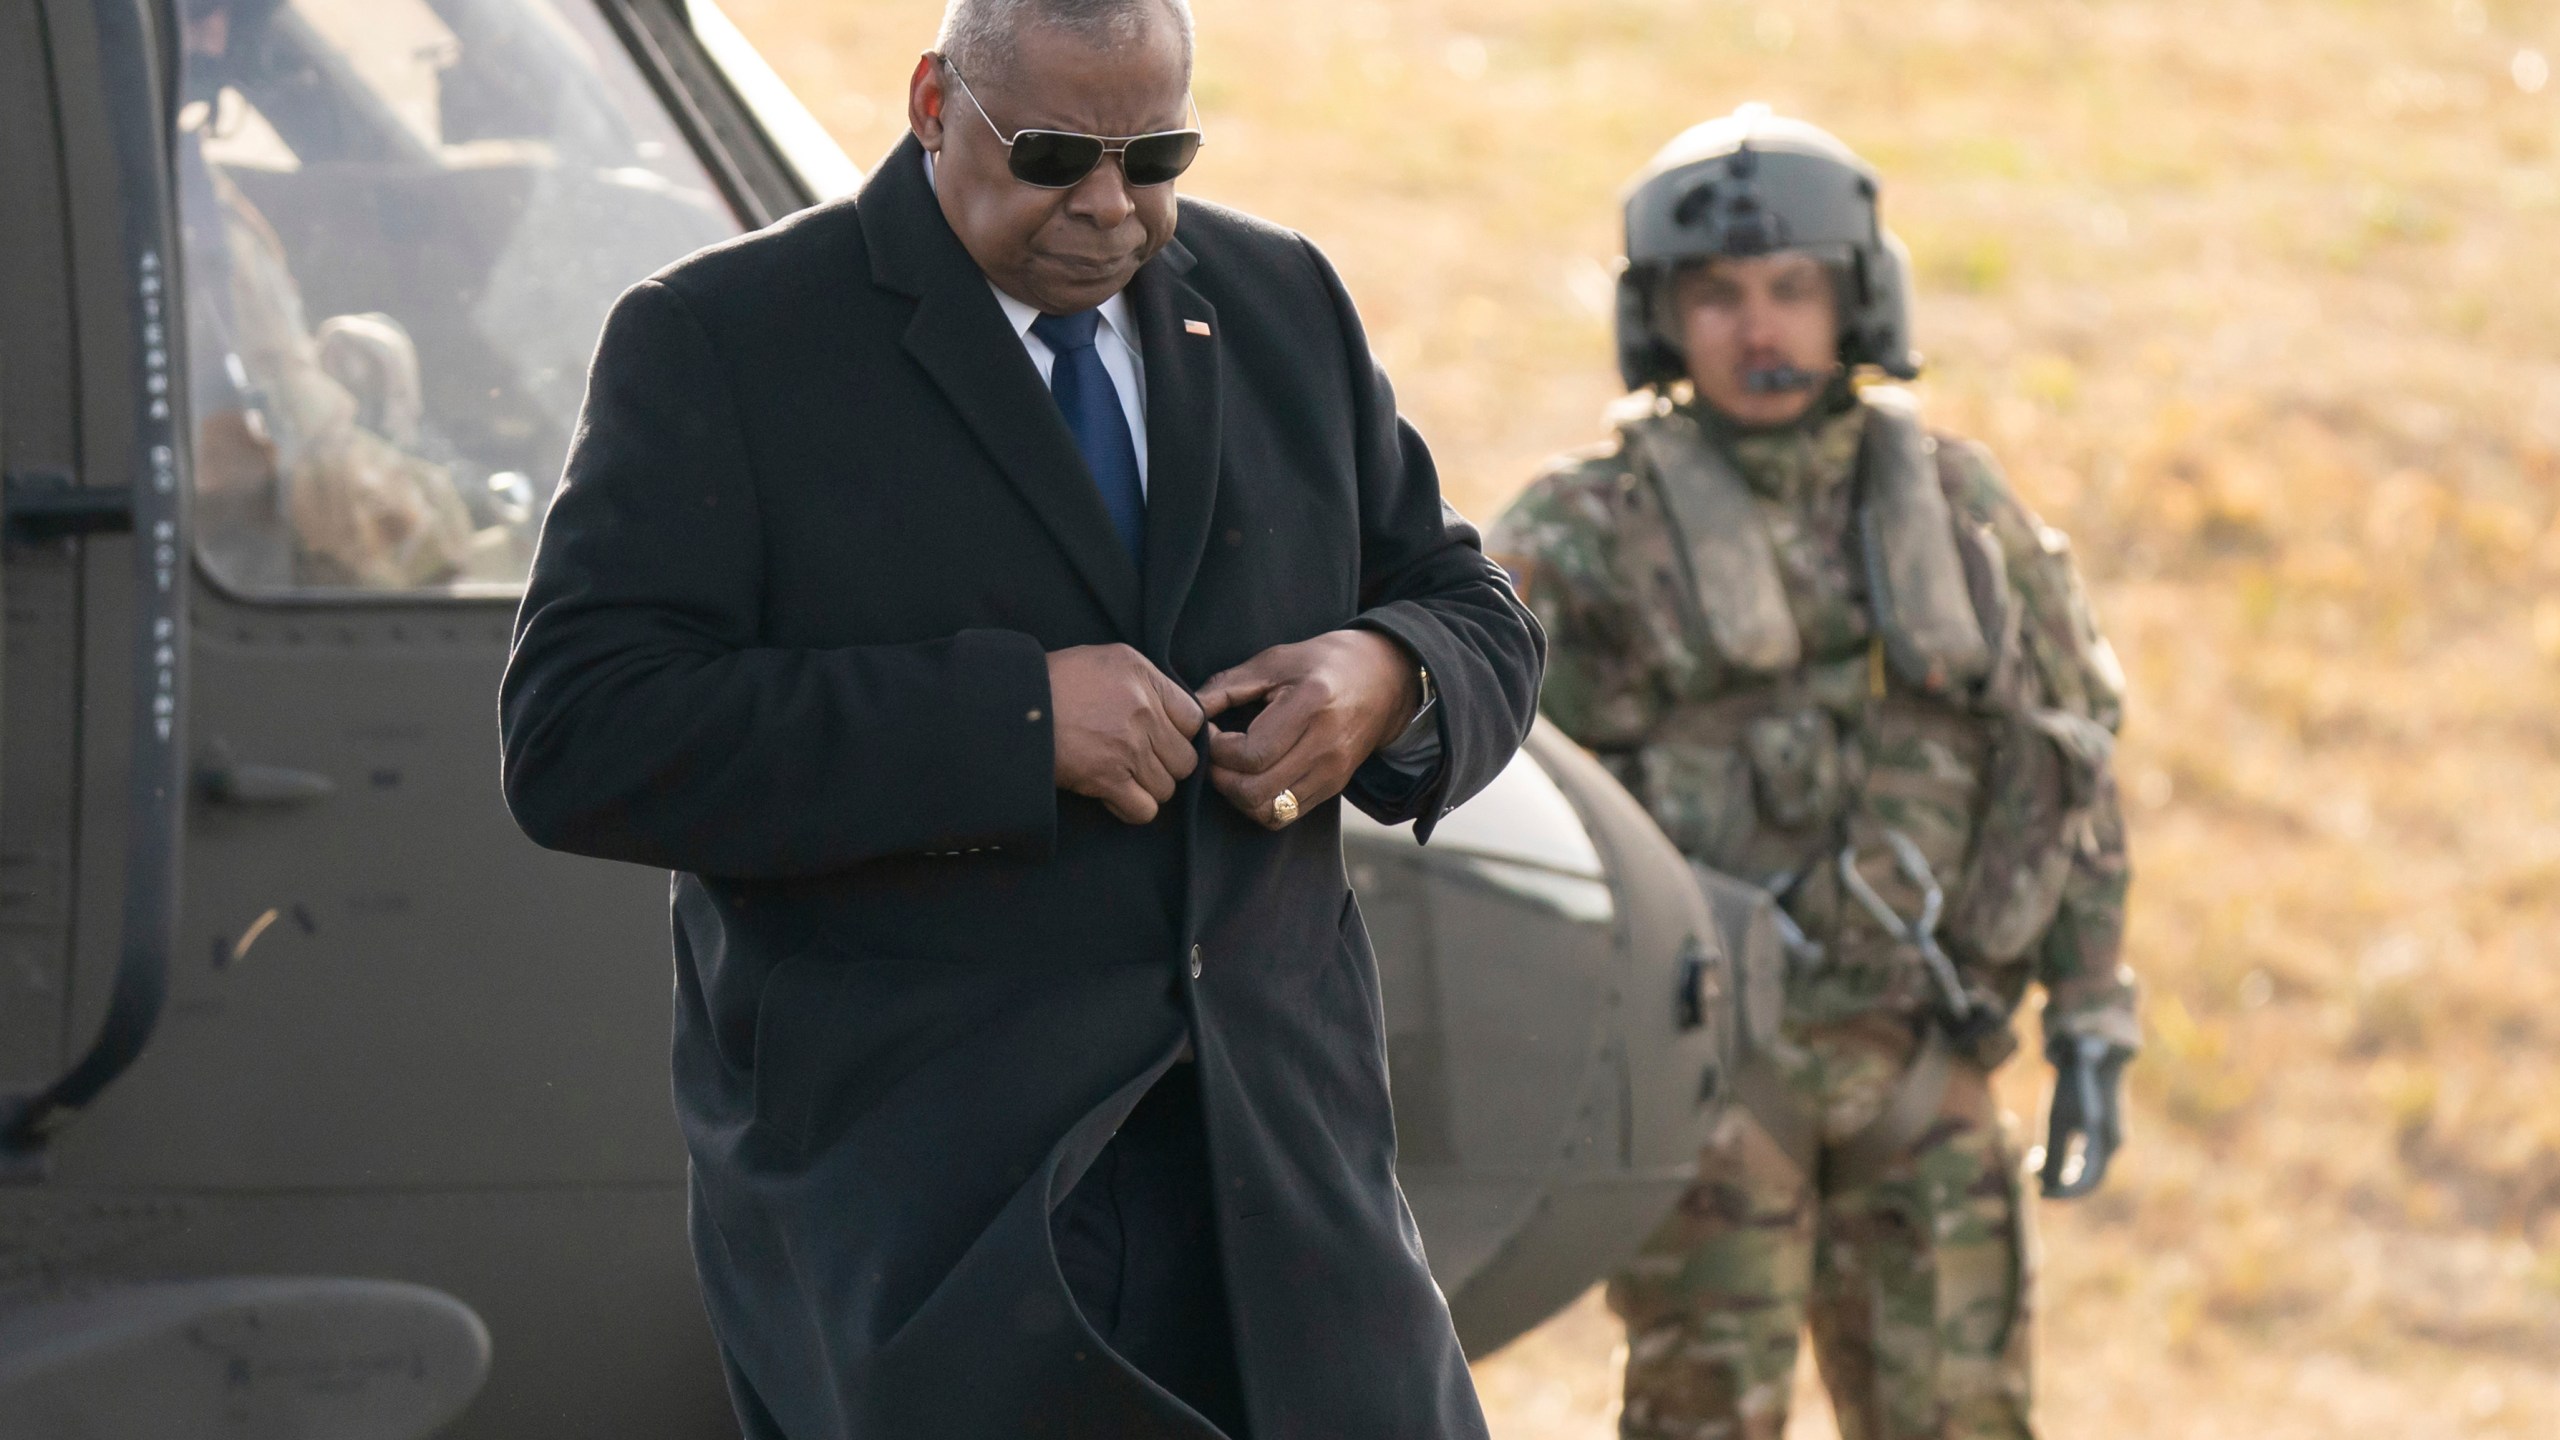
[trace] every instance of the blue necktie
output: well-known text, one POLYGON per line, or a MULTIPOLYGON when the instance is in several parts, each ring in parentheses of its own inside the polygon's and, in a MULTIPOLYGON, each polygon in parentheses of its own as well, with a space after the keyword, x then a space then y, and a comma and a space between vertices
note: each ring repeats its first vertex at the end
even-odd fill
POLYGON ((1103 504, 1134 562, 1142 557, 1145 504, 1136 451, 1119 395, 1095 345, 1100 315, 1098 310, 1063 316, 1043 314, 1029 328, 1054 354, 1050 388, 1076 444, 1091 471, 1103 504))

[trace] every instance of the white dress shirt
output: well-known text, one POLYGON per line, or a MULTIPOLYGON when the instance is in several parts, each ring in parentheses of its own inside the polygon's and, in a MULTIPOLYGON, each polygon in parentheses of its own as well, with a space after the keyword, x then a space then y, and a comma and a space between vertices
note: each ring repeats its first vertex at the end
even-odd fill
MULTIPOLYGON (((1145 402, 1145 366, 1138 335, 1125 293, 1113 295, 1099 306, 1100 323, 1096 335, 1096 349, 1113 384, 1134 445, 1142 498, 1148 493, 1149 451, 1145 402)), ((1050 384, 1056 358, 1051 348, 1030 331, 1042 311, 1006 292, 989 279, 990 288, 1045 385, 1050 384)), ((922 155, 929 184, 935 181, 934 155, 928 151, 922 155)))

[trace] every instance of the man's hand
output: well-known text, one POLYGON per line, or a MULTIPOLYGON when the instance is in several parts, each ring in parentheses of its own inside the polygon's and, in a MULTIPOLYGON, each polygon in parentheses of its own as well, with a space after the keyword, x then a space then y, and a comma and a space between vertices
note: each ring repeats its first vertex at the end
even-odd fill
POLYGON ((1244 732, 1213 731, 1210 741, 1211 777, 1218 790, 1243 813, 1274 831, 1288 823, 1273 812, 1273 801, 1284 789, 1295 796, 1301 814, 1341 793, 1361 764, 1408 725, 1423 701, 1417 665, 1397 642, 1373 631, 1346 629, 1266 650, 1243 664, 1214 676, 1198 693, 1202 709, 1211 719, 1241 705, 1265 701, 1265 707, 1244 732))
POLYGON ((2056 1036, 2047 1047, 2056 1072, 2049 1119, 2049 1134, 2040 1179, 2044 1197, 2064 1200, 2080 1198, 2097 1190, 2123 1138, 2120 1081, 2131 1053, 2099 1036, 2056 1036), (2073 1164, 2075 1138, 2079 1140, 2077 1163, 2073 1164))
POLYGON ((1192 741, 1205 719, 1193 697, 1128 645, 1112 644, 1064 649, 1046 655, 1050 686, 1057 787, 1101 801, 1116 817, 1130 824, 1148 824, 1198 763, 1192 741))

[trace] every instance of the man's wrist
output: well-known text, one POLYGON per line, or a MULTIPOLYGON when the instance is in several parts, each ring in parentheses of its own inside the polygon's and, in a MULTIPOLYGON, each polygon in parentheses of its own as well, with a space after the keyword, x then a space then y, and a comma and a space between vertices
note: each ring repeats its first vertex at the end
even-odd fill
POLYGON ((1436 724, 1435 714, 1438 704, 1437 689, 1426 666, 1417 663, 1413 666, 1415 689, 1408 691, 1408 698, 1419 697, 1412 705, 1405 723, 1389 740, 1383 749, 1396 750, 1416 745, 1428 726, 1436 724))
POLYGON ((1383 724, 1372 752, 1389 748, 1407 736, 1429 707, 1433 692, 1426 670, 1401 640, 1386 632, 1365 626, 1353 626, 1348 632, 1369 639, 1383 654, 1399 679, 1394 700, 1382 716, 1383 724))

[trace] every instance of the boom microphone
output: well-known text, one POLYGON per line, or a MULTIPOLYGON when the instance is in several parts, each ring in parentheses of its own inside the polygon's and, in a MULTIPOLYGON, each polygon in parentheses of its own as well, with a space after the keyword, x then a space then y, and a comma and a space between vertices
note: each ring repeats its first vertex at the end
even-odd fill
POLYGON ((1788 365, 1749 369, 1744 376, 1746 390, 1755 394, 1795 393, 1813 390, 1824 382, 1825 376, 1821 373, 1788 365))

